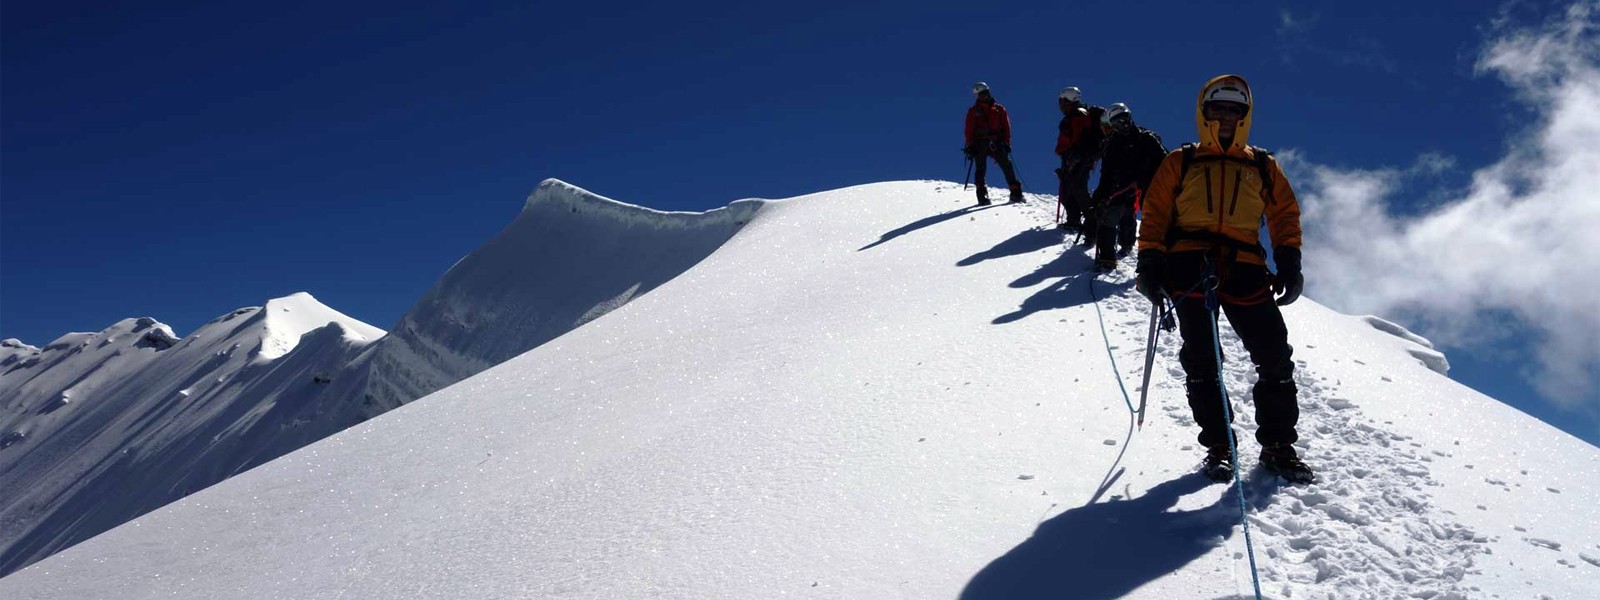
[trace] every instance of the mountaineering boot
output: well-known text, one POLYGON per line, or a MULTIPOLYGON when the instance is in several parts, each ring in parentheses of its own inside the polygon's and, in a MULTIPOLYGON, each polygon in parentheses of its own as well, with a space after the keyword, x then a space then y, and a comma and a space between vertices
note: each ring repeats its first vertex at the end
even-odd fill
POLYGON ((1214 482, 1228 482, 1233 478, 1234 467, 1229 446, 1225 444, 1220 444, 1209 448, 1204 459, 1201 471, 1207 478, 1214 482))
POLYGON ((1117 264, 1117 260, 1114 256, 1096 257, 1095 264, 1095 270, 1101 272, 1106 272, 1114 270, 1117 264))
POLYGON ((1017 203, 1025 201, 1021 187, 1010 188, 1010 202, 1017 203))
POLYGON ((1315 481, 1315 474, 1305 463, 1300 460, 1294 447, 1289 444, 1263 446, 1260 456, 1260 464, 1264 469, 1289 481, 1296 484, 1311 483, 1315 481))

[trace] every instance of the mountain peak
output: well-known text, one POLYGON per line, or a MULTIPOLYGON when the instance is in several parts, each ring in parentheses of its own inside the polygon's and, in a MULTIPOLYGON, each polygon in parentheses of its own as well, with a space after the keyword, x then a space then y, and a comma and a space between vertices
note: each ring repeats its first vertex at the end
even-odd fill
POLYGON ((298 292, 284 297, 269 300, 263 307, 261 313, 265 328, 262 336, 260 358, 266 360, 275 359, 291 351, 305 334, 334 322, 366 343, 374 341, 384 336, 384 331, 348 316, 323 304, 307 292, 298 292))
POLYGON ((735 236, 763 207, 760 201, 741 201, 706 212, 664 212, 606 198, 559 180, 546 179, 531 193, 518 217, 494 238, 456 263, 400 320, 393 333, 372 351, 373 387, 368 393, 382 406, 391 408, 445 387, 609 314, 691 269, 735 236))

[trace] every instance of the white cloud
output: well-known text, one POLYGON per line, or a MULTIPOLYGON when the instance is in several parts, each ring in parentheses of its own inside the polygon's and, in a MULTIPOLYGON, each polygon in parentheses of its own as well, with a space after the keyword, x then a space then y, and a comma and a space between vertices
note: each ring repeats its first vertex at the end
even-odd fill
POLYGON ((1432 175, 1437 175, 1454 169, 1456 165, 1454 158, 1439 152, 1430 152, 1420 155, 1408 174, 1425 176, 1432 175))
POLYGON ((1501 30, 1478 59, 1477 72, 1499 77, 1538 115, 1533 128, 1513 140, 1505 157, 1475 172, 1465 193, 1420 216, 1399 217, 1388 202, 1407 178, 1425 176, 1453 168, 1453 160, 1438 154, 1425 154, 1409 169, 1343 170, 1311 163, 1298 153, 1286 152, 1282 158, 1294 177, 1305 211, 1307 295, 1346 311, 1398 314, 1422 324, 1432 337, 1451 344, 1492 344, 1504 341, 1512 324, 1531 333, 1535 339, 1526 374, 1544 397, 1569 408, 1600 410, 1600 192, 1600 25, 1600 2, 1576 4, 1553 23, 1537 29, 1501 30))
POLYGON ((1277 35, 1284 37, 1301 34, 1309 30, 1318 18, 1314 15, 1309 17, 1297 16, 1287 8, 1280 8, 1279 17, 1279 24, 1276 30, 1277 35))

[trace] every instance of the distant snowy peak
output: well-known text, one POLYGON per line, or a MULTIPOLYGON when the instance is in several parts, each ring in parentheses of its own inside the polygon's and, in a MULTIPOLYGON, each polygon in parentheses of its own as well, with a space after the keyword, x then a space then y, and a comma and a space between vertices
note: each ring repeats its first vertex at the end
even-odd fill
POLYGON ((493 239, 456 263, 398 322, 393 333, 371 352, 372 386, 368 393, 383 409, 399 405, 442 388, 538 346, 621 307, 683 273, 720 248, 756 216, 767 203, 747 199, 707 212, 665 212, 612 200, 555 179, 547 179, 531 193, 518 217, 493 239))
POLYGON ((215 348, 228 354, 241 350, 249 352, 254 360, 260 362, 272 361, 292 351, 306 334, 335 323, 349 336, 353 344, 359 346, 373 342, 386 335, 383 330, 346 315, 323 304, 305 291, 270 300, 262 306, 239 308, 212 320, 179 341, 182 346, 200 345, 215 348))
POLYGON ((194 491, 365 419, 366 415, 358 399, 363 380, 348 371, 353 358, 366 346, 383 337, 385 332, 327 307, 308 294, 298 293, 220 315, 180 340, 168 326, 150 318, 125 319, 98 333, 69 333, 38 350, 19 342, 6 344, 0 386, 0 489, 14 490, 0 504, 0 575, 194 491), (37 507, 79 507, 41 512, 37 507), (98 499, 110 497, 119 501, 108 505, 98 499))
POLYGON ((57 398, 70 387, 82 390, 98 385, 95 373, 139 367, 153 357, 155 353, 173 346, 178 340, 170 327, 149 317, 123 319, 96 333, 78 332, 65 334, 40 349, 13 339, 7 339, 0 348, 0 406, 32 396, 43 398, 57 398), (52 376, 42 377, 46 372, 53 372, 52 376))
POLYGON ((15 338, 8 338, 0 341, 0 370, 39 353, 39 348, 26 344, 15 338))
POLYGON ((292 350, 304 335, 314 330, 333 324, 339 326, 357 346, 364 342, 372 342, 384 336, 384 331, 348 316, 323 304, 306 292, 299 292, 286 297, 269 300, 262 311, 265 328, 261 343, 260 359, 270 360, 280 357, 292 350))
MULTIPOLYGON (((169 326, 149 317, 123 319, 100 331, 92 333, 84 332, 67 333, 46 345, 43 349, 33 349, 42 353, 66 351, 90 345, 107 346, 123 341, 130 342, 135 344, 145 342, 143 336, 148 335, 153 337, 148 343, 158 346, 164 342, 177 339, 169 326), (132 340, 131 336, 141 336, 132 340)), ((24 348, 33 348, 24 344, 24 348)))

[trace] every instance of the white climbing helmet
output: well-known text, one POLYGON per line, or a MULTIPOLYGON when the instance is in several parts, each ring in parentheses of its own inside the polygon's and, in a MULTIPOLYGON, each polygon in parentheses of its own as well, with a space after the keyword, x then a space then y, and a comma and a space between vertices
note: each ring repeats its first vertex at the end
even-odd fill
POLYGON ((1104 113, 1102 118, 1104 123, 1110 125, 1114 119, 1123 116, 1127 116, 1131 121, 1132 115, 1131 110, 1122 102, 1112 104, 1104 113))
POLYGON ((1238 80, 1231 78, 1226 78, 1212 85, 1205 90, 1202 97, 1204 103, 1219 101, 1235 102, 1243 105, 1248 109, 1252 104, 1248 89, 1238 80))
POLYGON ((1082 99, 1082 94, 1079 88, 1069 86, 1061 91, 1058 97, 1061 101, 1065 101, 1075 103, 1081 103, 1082 99))
POLYGON ((984 82, 980 81, 973 84, 972 89, 973 94, 976 95, 986 92, 990 91, 989 85, 984 82))

